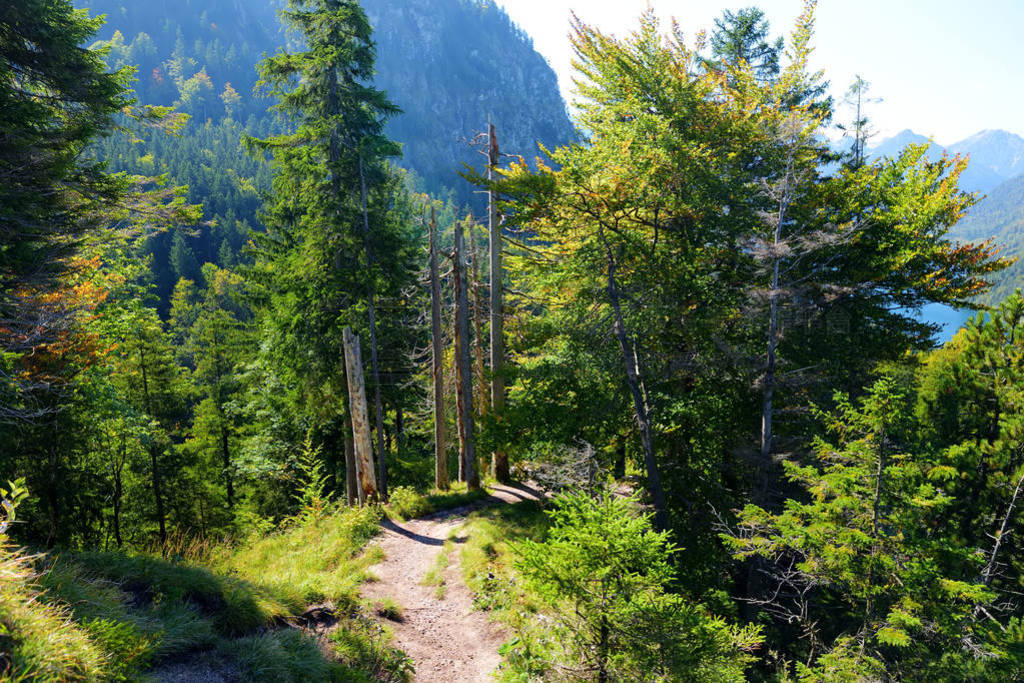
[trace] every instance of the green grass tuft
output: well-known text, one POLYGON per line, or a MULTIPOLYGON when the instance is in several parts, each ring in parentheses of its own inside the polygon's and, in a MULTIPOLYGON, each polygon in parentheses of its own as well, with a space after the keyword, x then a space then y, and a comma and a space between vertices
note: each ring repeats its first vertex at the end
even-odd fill
POLYGON ((33 583, 34 574, 29 558, 6 547, 0 547, 0 679, 7 681, 50 680, 86 680, 99 678, 111 669, 110 655, 94 641, 85 627, 72 621, 66 606, 41 602, 38 588, 33 583))
MULTIPOLYGON (((263 594, 271 596, 292 614, 299 613, 309 604, 328 601, 334 602, 339 608, 356 604, 358 597, 358 588, 368 567, 379 560, 379 555, 373 552, 362 554, 363 547, 377 533, 380 516, 379 507, 344 509, 337 513, 309 523, 266 536, 240 549, 224 549, 213 554, 209 560, 210 566, 222 575, 236 576, 254 586, 263 594)), ((279 608, 275 602, 263 602, 259 606, 272 616, 279 608)))
POLYGON ((437 555, 431 568, 424 577, 420 584, 427 586, 436 586, 435 596, 438 600, 443 599, 446 592, 446 580, 444 574, 450 563, 450 554, 454 547, 452 539, 453 533, 445 543, 442 549, 437 555))
POLYGON ((393 599, 389 597, 385 597, 375 604, 375 611, 378 616, 393 621, 403 621, 403 612, 401 606, 393 599))
POLYGON ((549 673, 546 659, 552 644, 546 641, 547 636, 537 625, 537 616, 543 606, 539 597, 529 594, 517 578, 512 568, 514 542, 527 539, 543 541, 550 523, 539 502, 527 501, 515 504, 482 509, 471 514, 463 531, 467 539, 460 556, 464 580, 474 596, 474 603, 478 608, 490 611, 516 635, 500 651, 505 660, 499 678, 510 681, 541 680, 549 673))

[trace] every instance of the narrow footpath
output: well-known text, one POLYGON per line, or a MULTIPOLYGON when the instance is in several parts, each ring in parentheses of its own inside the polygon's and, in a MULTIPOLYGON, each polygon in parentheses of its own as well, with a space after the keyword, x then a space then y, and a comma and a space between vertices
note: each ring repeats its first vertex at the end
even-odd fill
POLYGON ((473 504, 403 523, 384 520, 382 532, 375 542, 384 552, 384 559, 370 570, 379 580, 363 584, 362 597, 375 604, 390 598, 401 608, 402 620, 384 620, 395 634, 394 645, 410 656, 415 666, 415 682, 468 683, 487 680, 500 663, 499 647, 508 636, 482 612, 473 610, 473 597, 461 578, 459 543, 466 541, 459 531, 471 511, 488 505, 505 504, 538 499, 541 494, 528 485, 493 485, 491 497, 473 504), (453 542, 448 565, 444 571, 444 590, 440 595, 436 585, 425 585, 424 578, 436 564, 438 555, 445 552, 444 543, 451 537, 453 542))

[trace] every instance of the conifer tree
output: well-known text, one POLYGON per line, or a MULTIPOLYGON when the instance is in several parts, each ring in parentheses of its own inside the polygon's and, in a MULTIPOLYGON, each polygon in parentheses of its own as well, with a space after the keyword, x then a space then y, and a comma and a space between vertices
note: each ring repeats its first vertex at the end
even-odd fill
MULTIPOLYGON (((387 119, 399 111, 383 93, 369 84, 373 75, 374 48, 370 25, 360 5, 353 0, 290 0, 281 17, 302 38, 303 51, 279 52, 260 63, 261 85, 279 100, 272 108, 289 123, 289 133, 266 139, 247 139, 251 148, 272 155, 275 169, 272 198, 266 209, 267 235, 258 239, 257 261, 251 275, 265 301, 264 332, 275 339, 274 364, 293 374, 308 391, 319 392, 328 383, 334 396, 344 391, 341 330, 346 323, 368 331, 378 433, 378 457, 384 458, 377 342, 376 300, 403 242, 393 221, 387 220, 391 194, 396 191, 386 160, 400 151, 382 132, 387 119)), ((336 444, 325 444, 325 456, 336 463, 342 460, 339 438, 336 444)), ((332 425, 329 430, 340 434, 340 425, 332 425)), ((387 481, 381 467, 381 484, 387 481)))
POLYGON ((719 69, 744 65, 749 67, 758 79, 765 81, 773 78, 778 75, 780 68, 780 58, 784 46, 782 37, 770 39, 770 27, 762 9, 755 7, 748 7, 737 11, 725 10, 720 18, 714 20, 715 28, 711 35, 710 43, 713 60, 708 64, 719 69))
POLYGON ((50 342, 67 327, 68 311, 54 304, 63 298, 50 296, 79 261, 73 259, 83 237, 101 224, 100 212, 127 189, 124 181, 105 174, 101 165, 85 153, 91 141, 111 127, 113 115, 131 104, 126 91, 132 70, 125 68, 110 74, 99 51, 80 48, 102 24, 102 20, 75 9, 69 0, 29 0, 5 3, 0 10, 0 321, 0 420, 29 418, 48 409, 21 390, 44 387, 20 377, 13 364, 17 355, 50 342))

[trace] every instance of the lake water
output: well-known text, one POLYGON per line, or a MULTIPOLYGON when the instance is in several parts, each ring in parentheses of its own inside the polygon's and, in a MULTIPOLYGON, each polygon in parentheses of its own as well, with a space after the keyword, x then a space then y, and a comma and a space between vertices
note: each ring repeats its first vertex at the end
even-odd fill
POLYGON ((916 317, 920 320, 941 325, 942 329, 937 336, 938 342, 942 344, 948 342, 961 327, 974 316, 975 312, 968 309, 957 309, 944 304, 930 304, 923 307, 916 317))

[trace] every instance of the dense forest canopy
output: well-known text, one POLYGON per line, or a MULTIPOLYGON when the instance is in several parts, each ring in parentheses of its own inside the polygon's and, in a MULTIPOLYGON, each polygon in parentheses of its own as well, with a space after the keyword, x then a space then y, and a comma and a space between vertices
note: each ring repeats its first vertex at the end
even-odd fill
MULTIPOLYGON (((1011 292, 937 349, 934 328, 912 314, 925 305, 973 306, 1008 263, 989 242, 958 243, 952 232, 979 198, 959 187, 968 162, 913 143, 880 158, 866 153, 869 110, 844 122, 825 79, 810 68, 816 2, 807 1, 791 32, 781 39, 756 7, 725 12, 696 43, 649 10, 620 38, 573 19, 578 105, 572 131, 550 70, 500 9, 468 0, 288 0, 279 7, 258 2, 102 3, 76 10, 69 0, 18 0, 0 9, 0 479, 5 482, 0 533, 0 677, 131 680, 175 660, 213 656, 244 678, 294 680, 408 680, 415 665, 381 630, 359 592, 381 550, 368 541, 407 516, 486 497, 485 489, 525 478, 553 496, 474 518, 461 556, 473 599, 509 628, 500 675, 509 680, 1015 680, 1024 675, 1020 498, 1024 492, 1024 297, 1011 292), (827 136, 841 125, 847 136, 838 152, 827 136)), ((447 540, 405 535, 444 548, 432 573, 442 598, 454 526, 447 540)), ((377 603, 375 615, 400 621, 401 605, 377 603)))

